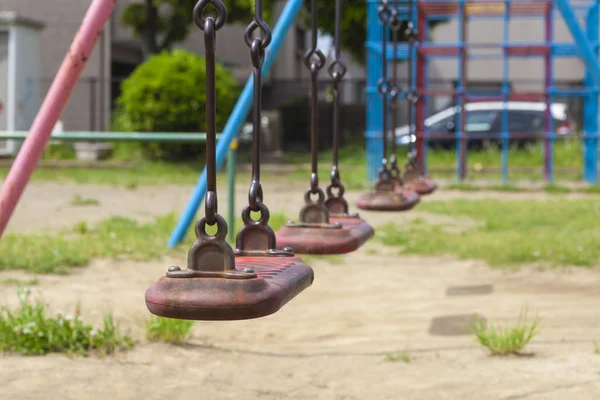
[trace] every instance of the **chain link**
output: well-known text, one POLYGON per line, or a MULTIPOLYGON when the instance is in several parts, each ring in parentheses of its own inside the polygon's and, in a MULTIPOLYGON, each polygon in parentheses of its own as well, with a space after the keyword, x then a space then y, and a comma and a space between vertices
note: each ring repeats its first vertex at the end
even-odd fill
POLYGON ((227 10, 224 4, 219 0, 200 0, 193 9, 193 19, 195 23, 204 33, 206 72, 206 158, 207 180, 207 191, 205 203, 205 218, 206 224, 212 226, 216 224, 218 219, 218 204, 216 174, 216 33, 225 23, 227 19, 227 10), (211 16, 205 18, 201 15, 205 12, 209 5, 213 6, 217 13, 216 17, 211 16))
POLYGON ((311 5, 311 47, 305 53, 303 60, 305 65, 309 70, 311 74, 311 167, 310 190, 310 194, 316 194, 320 192, 318 178, 318 75, 320 71, 326 64, 326 59, 324 55, 317 46, 318 32, 318 21, 317 0, 312 0, 311 5))
POLYGON ((260 180, 260 160, 261 138, 262 96, 262 69, 265 58, 265 49, 270 44, 272 35, 270 27, 263 18, 263 7, 262 0, 255 0, 255 15, 253 20, 246 29, 244 35, 244 39, 250 50, 251 61, 253 68, 254 91, 253 92, 253 129, 252 152, 252 181, 250 187, 248 196, 249 202, 249 207, 251 211, 258 212, 267 208, 262 204, 263 198, 263 192, 260 180), (257 31, 259 32, 262 37, 254 37, 257 31))
POLYGON ((336 0, 335 5, 335 17, 334 60, 330 65, 328 69, 329 74, 332 80, 333 88, 333 158, 331 174, 331 183, 327 189, 328 195, 333 193, 332 188, 342 188, 337 195, 343 194, 343 187, 340 176, 339 167, 339 148, 341 124, 340 117, 340 88, 339 86, 347 71, 347 67, 341 57, 341 40, 342 0, 336 0))
POLYGON ((382 24, 382 75, 377 84, 377 88, 382 97, 382 125, 383 155, 381 164, 381 168, 379 172, 380 177, 388 172, 388 164, 387 160, 388 154, 387 144, 388 122, 388 96, 390 89, 390 83, 388 79, 387 52, 387 34, 388 26, 394 17, 393 9, 391 9, 387 0, 383 0, 381 5, 378 8, 378 17, 382 24))
POLYGON ((413 144, 413 138, 415 131, 414 122, 414 115, 417 103, 420 99, 417 91, 413 84, 412 77, 414 72, 413 69, 413 64, 415 45, 418 39, 418 32, 412 21, 414 8, 413 0, 409 1, 408 13, 409 19, 404 34, 408 42, 408 75, 410 80, 409 89, 406 93, 406 99, 409 105, 408 112, 408 125, 409 129, 408 136, 408 159, 411 164, 416 160, 415 150, 413 144))

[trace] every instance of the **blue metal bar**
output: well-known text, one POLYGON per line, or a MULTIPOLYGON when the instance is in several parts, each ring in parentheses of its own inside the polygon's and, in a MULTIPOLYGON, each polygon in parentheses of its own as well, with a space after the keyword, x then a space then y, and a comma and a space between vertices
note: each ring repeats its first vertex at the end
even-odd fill
POLYGON ((569 0, 555 0, 554 3, 559 10, 563 17, 564 21, 568 28, 575 42, 579 49, 581 57, 594 80, 596 85, 600 85, 600 67, 597 56, 592 48, 586 35, 579 23, 571 5, 569 0))
MULTIPOLYGON (((599 117, 598 98, 598 86, 595 82, 589 70, 586 67, 585 79, 585 83, 590 91, 584 99, 584 137, 583 150, 584 168, 583 172, 584 180, 591 184, 598 184, 598 130, 599 126, 598 121, 599 117)), ((588 40, 598 40, 600 33, 599 25, 600 21, 598 0, 590 10, 586 20, 587 36, 588 40)), ((595 59, 598 59, 598 49, 597 46, 594 50, 595 59)))
MULTIPOLYGON (((463 170, 463 159, 467 157, 462 151, 468 146, 463 146, 463 142, 467 137, 466 132, 463 132, 464 123, 466 116, 466 111, 463 96, 461 95, 457 95, 457 104, 459 112, 456 113, 457 118, 455 125, 456 147, 456 162, 457 180, 462 181, 466 171, 463 170)), ((466 30, 464 26, 465 4, 460 2, 458 13, 459 17, 457 26, 458 30, 459 47, 462 49, 458 58, 457 91, 467 90, 464 84, 465 78, 463 73, 463 63, 465 63, 465 54, 462 50, 465 46, 466 38, 463 36, 466 30)))
MULTIPOLYGON (((428 128, 423 124, 424 131, 423 134, 424 145, 423 158, 423 166, 424 174, 427 175, 428 173, 428 153, 430 149, 430 142, 427 138, 428 128)), ((429 79, 429 59, 425 56, 423 64, 424 64, 422 72, 424 76, 425 87, 423 89, 427 90, 429 79)), ((432 97, 427 95, 426 94, 424 103, 425 113, 424 111, 425 116, 428 116, 431 109, 432 97)), ((429 38, 431 34, 429 25, 426 23, 424 26, 424 38, 429 38)), ((417 14, 417 19, 415 22, 415 26, 418 26, 419 17, 417 14)), ((425 43, 419 43, 420 46, 425 43)))
MULTIPOLYGON (((546 77, 545 88, 547 92, 546 111, 546 120, 547 134, 549 142, 546 150, 548 163, 547 178, 548 183, 552 184, 554 181, 554 148, 556 137, 554 129, 554 119, 551 110, 551 106, 553 102, 553 95, 548 90, 554 80, 554 62, 552 55, 548 54, 546 61, 546 77)), ((547 29, 545 41, 549 42, 554 42, 554 19, 550 18, 546 18, 547 29)), ((550 16, 554 7, 554 6, 551 2, 550 7, 551 7, 550 16)))
MULTIPOLYGON (((221 139, 217 142, 216 155, 217 170, 223 164, 225 156, 232 142, 241 128, 252 106, 253 88, 253 80, 252 75, 247 82, 242 93, 235 106, 222 133, 221 139)), ((266 57, 262 72, 263 76, 268 74, 283 43, 288 32, 292 26, 303 5, 303 0, 289 0, 283 10, 276 25, 273 30, 272 41, 266 52, 266 57)), ((188 203, 169 239, 168 246, 173 247, 180 243, 194 219, 197 211, 206 193, 206 166, 200 177, 188 203)))
POLYGON ((366 156, 367 180, 370 182, 376 181, 378 175, 378 171, 381 165, 381 159, 383 151, 382 134, 382 124, 381 115, 383 106, 381 96, 376 88, 382 68, 381 51, 382 34, 377 12, 379 0, 367 0, 367 41, 365 45, 367 51, 366 118, 366 156))
MULTIPOLYGON (((502 110, 501 128, 502 134, 502 151, 501 155, 502 167, 502 180, 505 185, 508 181, 508 159, 509 151, 508 110, 507 104, 505 103, 502 110)), ((507 102, 510 88, 509 83, 509 58, 505 54, 503 57, 503 67, 502 90, 503 100, 507 102)), ((506 0, 504 9, 503 32, 503 44, 509 41, 509 25, 510 21, 509 6, 510 2, 506 0)))

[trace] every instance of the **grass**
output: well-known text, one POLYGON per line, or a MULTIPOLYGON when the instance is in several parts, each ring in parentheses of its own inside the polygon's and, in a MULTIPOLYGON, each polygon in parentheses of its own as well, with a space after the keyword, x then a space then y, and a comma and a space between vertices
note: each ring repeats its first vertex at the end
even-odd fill
POLYGON ((19 279, 13 278, 7 278, 9 279, 0 280, 0 285, 13 286, 21 287, 34 286, 38 284, 39 280, 36 278, 24 281, 19 279))
POLYGON ((600 354, 600 348, 596 342, 594 342, 594 354, 600 354))
POLYGON ((480 320, 473 322, 471 328, 476 337, 477 342, 489 351, 493 356, 522 355, 525 347, 537 336, 539 323, 538 318, 529 324, 526 319, 526 312, 522 311, 516 326, 508 328, 497 328, 493 321, 489 321, 487 328, 484 323, 480 320))
POLYGON ((568 201, 557 198, 541 201, 530 200, 504 201, 493 199, 479 200, 457 199, 449 201, 427 201, 420 204, 417 210, 452 218, 452 222, 434 223, 418 219, 402 225, 390 223, 377 230, 376 238, 385 245, 399 247, 402 254, 429 255, 454 255, 461 259, 481 259, 493 266, 506 266, 527 263, 555 266, 576 266, 591 267, 600 264, 600 249, 597 245, 600 235, 597 226, 600 216, 600 201, 593 199, 573 199, 568 201))
POLYGON ((91 354, 106 355, 133 347, 134 343, 131 337, 121 334, 120 328, 111 315, 105 315, 102 328, 94 330, 90 324, 83 323, 78 306, 73 317, 60 315, 53 317, 48 316, 48 306, 40 300, 32 301, 29 297, 28 291, 19 291, 20 307, 15 310, 11 310, 6 307, 0 308, 0 351, 18 353, 29 355, 42 355, 50 353, 65 353, 71 355, 87 355, 91 354))
POLYGON ((97 206, 101 203, 96 199, 90 198, 83 198, 81 195, 77 194, 72 198, 70 205, 75 206, 97 206))
MULTIPOLYGON (((158 217, 151 223, 141 223, 131 219, 117 216, 109 218, 92 227, 83 222, 75 223, 72 228, 58 233, 29 235, 11 234, 4 236, 0 242, 0 270, 21 270, 33 273, 68 273, 71 267, 79 267, 87 265, 94 258, 125 258, 129 260, 140 261, 155 259, 169 252, 165 245, 178 218, 173 214, 158 217)), ((272 213, 269 225, 276 230, 288 221, 283 213, 272 213)), ((189 229, 188 234, 176 251, 180 251, 191 244, 194 239, 193 229, 189 229)), ((236 222, 236 231, 242 226, 241 216, 236 222)))
POLYGON ((403 351, 398 353, 392 353, 386 354, 386 359, 389 361, 393 362, 397 362, 401 361, 405 363, 409 363, 411 360, 410 353, 406 350, 403 351))
MULTIPOLYGON (((109 168, 88 168, 50 169, 38 168, 33 175, 32 180, 68 181, 84 184, 97 184, 114 185, 131 189, 147 185, 189 184, 196 181, 204 165, 203 160, 181 163, 173 163, 142 160, 139 155, 131 155, 129 150, 119 151, 120 146, 126 145, 121 143, 116 149, 116 159, 131 161, 133 166, 117 170, 109 168)), ((354 143, 340 149, 340 168, 343 182, 349 190, 363 189, 370 186, 366 181, 366 156, 364 143, 354 143)), ((531 173, 511 172, 510 179, 524 178, 542 180, 543 152, 542 142, 523 150, 511 148, 509 152, 509 167, 536 167, 536 171, 531 173)), ((582 166, 581 142, 577 140, 556 142, 554 153, 556 176, 581 179, 581 173, 562 173, 557 169, 566 168, 581 170, 582 166)), ((500 168, 501 164, 501 153, 496 147, 485 150, 468 152, 468 169, 500 168)), ((308 184, 310 174, 309 170, 310 156, 306 151, 301 153, 286 153, 284 163, 298 165, 294 170, 286 174, 286 179, 297 181, 305 180, 308 184)), ((454 169, 456 165, 456 154, 454 150, 432 150, 428 152, 428 167, 435 169, 454 169)), ((331 151, 322 151, 319 155, 320 182, 328 182, 331 165, 331 151)), ((281 180, 281 174, 263 171, 263 180, 281 180)), ((56 159, 61 152, 59 147, 48 150, 46 159, 56 159)), ((249 151, 240 151, 238 156, 239 162, 250 162, 249 151)), ((238 182, 250 182, 250 176, 247 171, 238 175, 238 182)), ((399 149, 398 157, 402 165, 406 149, 399 149)), ((436 177, 454 177, 453 172, 435 174, 436 177)), ((226 178, 225 169, 219 175, 220 184, 224 184, 226 178)), ((4 178, 8 172, 8 168, 0 168, 0 179, 4 178)), ((500 178, 500 173, 489 173, 489 177, 500 178)), ((600 191, 600 187, 592 190, 600 191)))
POLYGON ((0 242, 0 270, 16 269, 34 273, 67 273, 71 267, 79 267, 87 265, 92 258, 114 258, 124 256, 132 260, 147 260, 159 257, 167 252, 165 243, 176 221, 175 214, 158 218, 152 223, 140 223, 133 220, 121 217, 111 217, 91 228, 84 223, 78 223, 71 229, 59 233, 30 235, 12 234, 6 235, 0 242))
POLYGON ((153 316, 146 322, 146 338, 151 341, 159 341, 174 344, 182 344, 188 338, 195 323, 195 321, 173 319, 153 316))

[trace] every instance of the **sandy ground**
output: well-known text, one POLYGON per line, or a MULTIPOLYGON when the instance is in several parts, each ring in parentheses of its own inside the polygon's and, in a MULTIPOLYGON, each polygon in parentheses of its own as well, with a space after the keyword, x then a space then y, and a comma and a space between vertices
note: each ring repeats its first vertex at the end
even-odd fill
MULTIPOLYGON (((600 342, 600 273, 579 269, 540 272, 528 267, 517 271, 497 271, 478 261, 458 261, 453 258, 399 257, 396 250, 369 243, 357 252, 344 256, 344 264, 331 264, 323 260, 314 260, 315 284, 277 313, 257 321, 197 323, 188 345, 178 347, 144 342, 143 323, 148 314, 144 304, 144 290, 172 264, 184 264, 186 254, 147 263, 106 260, 98 260, 68 276, 42 276, 34 291, 42 295, 55 310, 70 311, 79 300, 86 320, 97 321, 109 310, 141 343, 132 351, 104 359, 90 358, 0 356, 0 399, 337 399, 596 399, 600 398, 600 355, 594 353, 594 340, 600 342), (456 320, 476 314, 497 320, 501 324, 514 323, 524 303, 541 319, 541 335, 531 344, 529 357, 492 358, 474 343, 473 337, 457 329, 456 320), (387 361, 386 355, 408 350, 410 363, 387 361)), ((93 223, 118 213, 143 220, 184 209, 191 187, 162 187, 131 190, 106 187, 37 183, 29 186, 10 225, 10 232, 31 232, 60 229, 82 220, 93 223), (70 202, 75 194, 101 201, 99 207, 71 207, 70 202)), ((265 185, 266 201, 271 208, 293 217, 301 202, 300 187, 265 185)), ((474 198, 499 197, 514 199, 532 196, 541 199, 549 195, 537 194, 439 192, 430 199, 447 199, 459 196, 474 198)), ((0 286, 0 301, 15 304, 14 287, 0 286)), ((389 214, 360 213, 376 226, 389 221, 389 214)), ((393 216, 397 224, 416 217, 433 218, 417 211, 393 216)), ((237 202, 240 208, 246 198, 244 185, 239 187, 237 202)), ((3 272, 0 278, 25 277, 21 272, 3 272)), ((441 221, 460 225, 469 221, 441 221)), ((348 196, 354 202, 356 192, 348 196)))

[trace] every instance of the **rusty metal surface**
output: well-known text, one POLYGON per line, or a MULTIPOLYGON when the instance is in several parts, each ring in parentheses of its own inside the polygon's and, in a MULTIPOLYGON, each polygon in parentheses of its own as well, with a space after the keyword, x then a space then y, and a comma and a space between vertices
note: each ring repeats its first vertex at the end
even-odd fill
POLYGON ((346 226, 339 224, 339 228, 308 227, 286 226, 282 227, 276 234, 278 244, 284 247, 290 247, 295 252, 301 254, 317 254, 321 255, 334 254, 342 254, 351 252, 357 249, 361 244, 351 226, 346 226))
POLYGON ((253 271, 257 276, 252 279, 236 279, 200 277, 183 279, 163 277, 147 289, 145 298, 148 310, 155 315, 170 318, 194 320, 238 320, 258 318, 273 314, 302 291, 311 285, 314 279, 314 272, 309 266, 303 263, 299 257, 235 257, 235 271, 253 271))
POLYGON ((330 220, 332 222, 339 223, 345 228, 350 229, 351 235, 357 239, 359 248, 361 246, 374 236, 374 228, 361 218, 349 217, 331 217, 330 220))
POLYGON ((437 184, 427 177, 423 176, 421 172, 423 168, 417 160, 415 155, 413 154, 405 165, 404 172, 402 179, 406 187, 417 192, 419 195, 425 195, 433 193, 438 188, 437 184))
POLYGON ((404 183, 406 189, 412 190, 421 195, 427 195, 432 193, 438 189, 438 185, 429 178, 425 177, 421 177, 420 179, 416 180, 405 180, 404 183))
POLYGON ((404 188, 397 188, 394 190, 373 190, 362 195, 358 200, 357 205, 360 209, 376 211, 408 211, 415 207, 420 201, 420 195, 414 191, 404 188))

